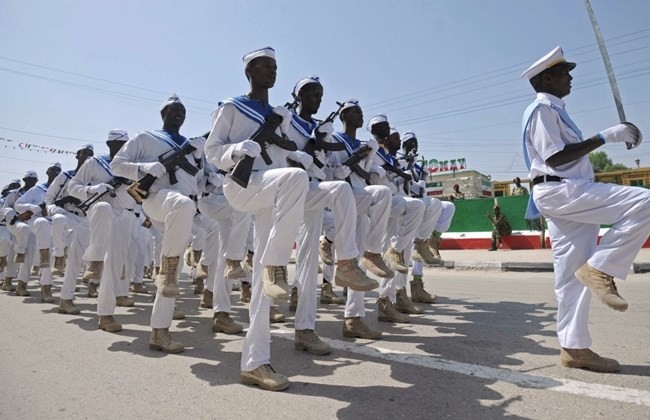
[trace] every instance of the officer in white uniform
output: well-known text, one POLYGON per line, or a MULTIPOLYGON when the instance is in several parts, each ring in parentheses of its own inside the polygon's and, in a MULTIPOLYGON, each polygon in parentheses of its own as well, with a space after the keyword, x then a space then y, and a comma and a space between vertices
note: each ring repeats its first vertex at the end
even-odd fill
POLYGON ((558 302, 557 332, 561 348, 561 362, 563 366, 609 372, 617 371, 621 368, 616 360, 601 357, 589 349, 592 344, 588 329, 590 300, 593 292, 604 304, 618 311, 625 311, 628 305, 618 293, 613 278, 625 279, 636 255, 650 232, 650 191, 642 188, 595 182, 588 154, 606 143, 627 143, 629 148, 635 147, 641 142, 641 133, 634 125, 627 123, 617 124, 586 140, 566 112, 563 98, 570 93, 572 76, 568 73, 577 65, 566 61, 560 47, 556 47, 526 70, 521 76, 528 79, 537 93, 536 100, 526 109, 522 122, 525 157, 534 186, 526 218, 538 218, 540 213, 547 219, 554 257, 555 289, 558 302), (602 224, 612 225, 597 244, 598 232, 602 224))

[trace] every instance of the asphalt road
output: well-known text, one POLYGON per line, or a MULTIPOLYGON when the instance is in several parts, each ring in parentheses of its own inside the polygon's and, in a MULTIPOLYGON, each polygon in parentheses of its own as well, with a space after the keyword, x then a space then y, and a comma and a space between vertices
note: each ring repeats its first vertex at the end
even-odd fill
MULTIPOLYGON (((437 304, 425 305, 426 314, 412 317, 411 324, 379 324, 376 319, 376 293, 367 294, 367 322, 385 332, 382 341, 342 339, 343 306, 320 306, 317 332, 335 348, 328 356, 314 356, 293 349, 291 316, 286 323, 273 325, 272 365, 291 379, 290 389, 279 394, 239 384, 239 361, 242 337, 211 333, 211 310, 198 310, 198 299, 192 295, 186 276, 178 306, 188 314, 187 319, 173 322, 172 334, 186 345, 186 352, 172 356, 147 349, 152 298, 137 294, 134 308, 117 308, 116 319, 124 324, 124 331, 114 334, 96 330, 95 300, 83 297, 84 285, 76 302, 83 312, 76 316, 57 314, 55 305, 39 303, 37 292, 24 299, 5 292, 0 293, 1 334, 0 359, 0 419, 218 418, 347 419, 388 418, 435 418, 488 419, 505 417, 535 419, 650 418, 650 274, 634 274, 618 287, 631 306, 626 313, 614 312, 596 301, 592 302, 591 329, 595 352, 619 359, 623 371, 614 375, 562 368, 558 363, 559 351, 554 325, 555 303, 551 273, 522 273, 428 269, 425 279, 426 288, 441 295, 437 304)), ((235 304, 233 318, 246 324, 248 317, 245 305, 235 304)), ((36 281, 29 289, 36 292, 36 281)), ((287 305, 280 308, 288 314, 287 305)))

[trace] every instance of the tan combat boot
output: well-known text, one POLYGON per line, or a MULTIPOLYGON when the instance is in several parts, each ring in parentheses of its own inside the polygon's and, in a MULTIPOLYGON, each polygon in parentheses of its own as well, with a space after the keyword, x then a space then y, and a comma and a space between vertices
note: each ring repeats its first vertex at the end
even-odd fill
POLYGON ((19 264, 20 264, 24 263, 25 259, 25 254, 23 253, 17 253, 15 254, 14 263, 19 264))
POLYGON ((383 322, 406 323, 410 322, 408 314, 403 314, 398 312, 394 307, 388 296, 383 296, 385 297, 381 297, 377 300, 378 312, 378 321, 383 322))
POLYGON ((2 289, 4 291, 8 291, 12 292, 16 290, 16 287, 12 284, 13 278, 14 277, 10 277, 6 276, 3 282, 2 289))
POLYGON ((54 297, 52 295, 51 291, 52 285, 42 285, 41 288, 41 302, 46 303, 54 303, 55 301, 54 297))
POLYGON ((336 295, 332 289, 331 283, 325 282, 321 285, 320 298, 320 304, 341 304, 345 303, 345 299, 336 295))
POLYGON ((298 301, 298 291, 297 287, 293 287, 291 290, 291 295, 289 301, 289 311, 294 313, 297 309, 298 301))
POLYGON ((270 306, 270 311, 269 315, 270 323, 275 323, 282 322, 286 319, 285 318, 284 314, 277 309, 278 308, 274 306, 270 306))
POLYGON ((196 295, 201 295, 204 289, 204 279, 202 279, 196 278, 194 284, 193 293, 196 295))
POLYGON ((201 258, 202 254, 202 250, 196 250, 192 249, 192 254, 191 265, 192 267, 196 267, 200 265, 199 262, 201 258))
POLYGON ((185 264, 190 267, 193 267, 192 256, 192 250, 191 248, 187 248, 184 254, 185 258, 185 264))
POLYGON ((363 253, 362 261, 362 265, 372 273, 377 276, 383 278, 390 278, 394 277, 394 272, 387 266, 385 262, 382 258, 380 254, 367 251, 363 253))
POLYGON ((362 321, 361 317, 354 317, 350 318, 345 318, 343 326, 343 337, 356 338, 371 339, 375 340, 380 339, 382 335, 381 331, 375 330, 369 327, 362 321))
POLYGON ((220 311, 213 314, 212 331, 216 333, 221 332, 228 334, 237 334, 243 331, 243 325, 236 322, 230 317, 229 313, 220 311))
POLYGON ((251 371, 241 371, 240 378, 241 383, 247 385, 256 385, 264 389, 272 391, 281 391, 286 389, 290 383, 287 377, 275 371, 270 364, 264 364, 251 371))
POLYGON ((160 350, 167 353, 179 353, 184 351, 184 345, 177 341, 175 341, 170 333, 168 328, 163 328, 159 329, 153 328, 149 340, 149 349, 160 350))
POLYGON ((103 268, 103 261, 92 261, 89 262, 85 271, 83 274, 82 279, 84 282, 88 282, 91 280, 95 280, 100 281, 103 268))
POLYGON ((127 296, 117 296, 116 299, 116 306, 123 307, 130 307, 134 306, 134 302, 135 303, 133 299, 127 296))
POLYGON ((582 368, 600 372, 616 372, 620 371, 620 365, 616 360, 602 357, 589 349, 569 349, 561 348, 561 366, 573 368, 582 368))
POLYGON ((396 271, 404 274, 408 273, 408 267, 404 260, 404 255, 403 251, 399 252, 391 246, 390 246, 384 254, 384 258, 387 260, 388 264, 392 269, 396 271))
POLYGON ((200 308, 212 308, 213 306, 213 292, 206 288, 204 288, 200 301, 200 308))
POLYGON ((613 277, 592 267, 586 262, 575 274, 579 281, 601 300, 605 304, 611 308, 618 311, 626 311, 628 307, 627 303, 618 293, 613 277))
POLYGON ((247 255, 244 263, 244 267, 247 271, 252 273, 253 269, 253 263, 254 253, 249 251, 248 250, 247 255))
POLYGON ((99 316, 98 328, 105 331, 110 332, 118 332, 122 330, 122 325, 115 321, 114 316, 99 316))
POLYGON ((420 239, 416 238, 414 241, 414 248, 412 254, 412 260, 421 262, 428 265, 440 265, 441 259, 433 254, 430 249, 427 243, 427 239, 420 239))
POLYGON ((206 280, 208 277, 209 273, 209 269, 207 265, 202 265, 202 264, 197 267, 196 275, 196 279, 199 280, 206 280))
POLYGON ((356 259, 351 259, 347 260, 339 260, 337 264, 334 279, 335 285, 342 287, 347 287, 350 289, 358 291, 368 291, 379 287, 379 283, 375 280, 367 276, 359 266, 356 259))
POLYGON ((180 293, 178 285, 178 274, 177 270, 180 257, 168 257, 162 256, 161 267, 160 272, 156 278, 156 285, 159 291, 162 295, 164 297, 170 298, 179 296, 180 293))
POLYGON ((80 313, 80 310, 74 305, 72 300, 65 300, 61 299, 60 302, 58 309, 58 313, 63 314, 75 315, 80 313))
POLYGON ((158 275, 160 272, 160 267, 158 266, 154 266, 152 272, 153 279, 155 279, 158 275))
POLYGON ((414 305, 412 301, 409 299, 405 288, 401 288, 396 290, 396 302, 393 306, 398 312, 406 314, 421 314, 425 312, 422 309, 414 305))
POLYGON ((301 330, 295 330, 294 347, 297 350, 303 350, 316 355, 324 355, 330 353, 331 349, 328 343, 324 342, 317 336, 313 330, 309 329, 305 329, 301 330))
POLYGON ((27 290, 27 283, 24 282, 19 280, 16 287, 15 294, 18 296, 27 297, 25 296, 30 296, 30 294, 27 290))
POLYGON ((38 267, 41 268, 45 268, 49 267, 51 262, 50 255, 50 250, 48 249, 40 249, 39 252, 40 262, 38 267))
POLYGON ((88 285, 88 292, 87 296, 90 298, 97 298, 98 296, 98 284, 93 282, 89 282, 88 285))
POLYGON ((432 254, 441 261, 441 264, 445 264, 441 257, 439 250, 441 242, 441 238, 439 236, 433 235, 428 239, 427 243, 429 247, 432 254))
POLYGON ((141 294, 149 294, 149 292, 143 283, 132 283, 131 290, 131 292, 141 294))
POLYGON ((242 282, 241 287, 240 298, 240 302, 245 303, 250 303, 251 297, 251 284, 248 282, 242 282))
POLYGON ((414 280, 410 281, 411 294, 411 298, 412 302, 427 303, 434 303, 438 297, 434 294, 430 294, 424 289, 423 282, 421 276, 414 276, 414 280))
POLYGON ((288 300, 290 288, 287 282, 287 270, 286 266, 265 266, 263 270, 263 292, 272 301, 284 301, 288 300))
POLYGON ((334 259, 332 251, 332 244, 324 235, 320 239, 319 251, 322 262, 327 265, 334 265, 334 259))
POLYGON ((62 276, 64 275, 65 263, 65 257, 61 256, 57 256, 56 258, 55 256, 54 263, 52 273, 53 276, 62 276))
POLYGON ((248 277, 246 271, 242 268, 240 260, 226 259, 225 275, 227 279, 234 280, 248 277))
POLYGON ((174 320, 180 320, 185 318, 186 316, 186 314, 182 311, 176 308, 175 307, 172 318, 174 320))
POLYGON ((4 271, 7 265, 7 256, 0 256, 0 271, 4 271))

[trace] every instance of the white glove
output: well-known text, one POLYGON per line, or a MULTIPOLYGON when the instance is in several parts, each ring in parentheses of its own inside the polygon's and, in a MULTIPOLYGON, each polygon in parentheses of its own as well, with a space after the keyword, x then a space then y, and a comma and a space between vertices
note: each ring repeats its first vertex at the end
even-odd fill
POLYGON ((213 172, 208 174, 208 182, 212 185, 216 187, 220 187, 223 185, 224 177, 223 175, 218 173, 219 172, 213 172))
POLYGON ((379 145, 377 141, 374 138, 367 140, 366 144, 371 147, 373 152, 375 152, 379 149, 379 145))
POLYGON ((387 175, 385 170, 380 166, 376 165, 373 165, 370 170, 370 174, 371 173, 377 174, 378 177, 382 178, 386 176, 387 175))
POLYGON ((276 106, 273 110, 274 113, 282 117, 282 122, 280 125, 281 132, 284 134, 288 133, 292 117, 292 113, 288 109, 283 106, 276 106))
POLYGON ((319 126, 317 129, 318 132, 324 134, 328 134, 330 135, 334 133, 334 128, 333 123, 329 122, 326 122, 319 126))
POLYGON ((235 145, 232 152, 232 157, 242 157, 246 155, 250 157, 255 158, 259 156, 261 152, 261 146, 257 142, 250 140, 245 140, 241 142, 236 144, 235 145))
POLYGON ((166 173, 166 168, 162 163, 158 162, 151 162, 147 163, 141 163, 139 166, 139 170, 147 174, 149 174, 157 178, 160 177, 166 173))
POLYGON ((351 173, 351 169, 349 167, 345 165, 341 165, 334 168, 334 177, 339 180, 344 180, 348 177, 349 177, 351 173))
POLYGON ((305 169, 309 168, 312 164, 313 160, 312 156, 302 151, 293 151, 289 152, 287 158, 295 162, 300 163, 303 168, 305 169))
POLYGON ((206 141, 204 137, 196 137, 194 138, 190 138, 188 141, 190 145, 196 149, 197 150, 193 151, 193 155, 195 159, 199 159, 202 157, 204 150, 206 141))
POLYGON ((607 143, 615 143, 624 142, 632 144, 635 144, 640 136, 640 131, 635 125, 622 123, 609 128, 604 130, 598 134, 601 139, 602 140, 607 143))
POLYGON ((99 184, 88 187, 87 192, 89 195, 93 195, 98 194, 100 195, 110 190, 112 191, 113 189, 114 188, 109 185, 104 183, 99 184))

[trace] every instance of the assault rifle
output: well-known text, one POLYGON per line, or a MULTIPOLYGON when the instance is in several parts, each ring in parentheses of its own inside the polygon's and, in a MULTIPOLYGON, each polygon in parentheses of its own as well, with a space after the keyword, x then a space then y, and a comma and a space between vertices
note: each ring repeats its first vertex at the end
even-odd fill
POLYGON ((73 196, 66 196, 54 201, 53 203, 55 206, 67 209, 66 206, 69 204, 75 207, 76 207, 81 204, 81 200, 73 196))
MULTIPOLYGON (((368 154, 372 149, 369 145, 364 144, 355 150, 342 164, 349 167, 351 171, 359 176, 364 179, 367 185, 370 185, 370 174, 363 169, 359 164, 368 154)), ((349 184, 351 181, 349 177, 345 179, 349 184)))
POLYGON ((410 194, 410 184, 413 179, 412 175, 405 172, 400 168, 396 165, 391 165, 387 163, 382 166, 387 172, 393 172, 400 177, 404 179, 403 189, 406 194, 410 194))
POLYGON ((335 143, 325 142, 324 140, 325 134, 318 132, 318 128, 324 124, 329 122, 332 123, 340 112, 344 105, 345 104, 337 101, 338 109, 330 113, 323 121, 319 123, 315 130, 315 138, 310 138, 303 150, 306 153, 312 156, 314 164, 319 168, 323 168, 324 164, 317 158, 317 154, 316 152, 325 150, 326 151, 338 151, 345 150, 345 144, 337 142, 335 143))
MULTIPOLYGON (((193 165, 187 160, 186 155, 193 152, 196 149, 188 143, 179 150, 171 149, 162 154, 158 158, 159 162, 165 166, 171 186, 178 182, 176 174, 176 169, 181 169, 193 176, 197 174, 199 169, 193 165)), ((150 174, 147 174, 130 185, 127 191, 135 200, 139 204, 149 196, 149 190, 157 178, 150 174)))
POLYGON ((133 182, 125 178, 119 177, 115 177, 110 181, 105 183, 113 188, 112 189, 108 189, 104 192, 100 194, 94 194, 86 200, 75 206, 86 215, 91 206, 98 201, 107 194, 111 197, 116 197, 115 189, 122 185, 129 185, 133 182))
MULTIPOLYGON (((292 151, 296 151, 297 147, 295 143, 275 133, 276 130, 280 125, 282 121, 282 116, 272 112, 267 117, 265 123, 251 136, 250 140, 257 142, 261 147, 261 151, 260 155, 267 165, 271 165, 272 161, 266 150, 268 146, 273 144, 285 150, 292 151)), ((255 158, 246 155, 238 161, 231 173, 230 178, 236 183, 243 188, 247 188, 253 168, 255 158)), ((294 95, 294 102, 285 104, 285 107, 292 111, 298 106, 298 100, 294 95)))

